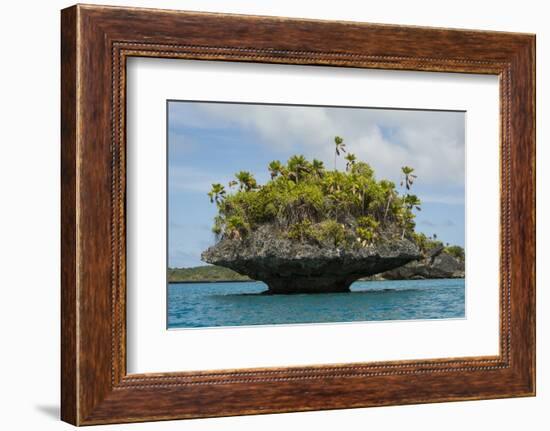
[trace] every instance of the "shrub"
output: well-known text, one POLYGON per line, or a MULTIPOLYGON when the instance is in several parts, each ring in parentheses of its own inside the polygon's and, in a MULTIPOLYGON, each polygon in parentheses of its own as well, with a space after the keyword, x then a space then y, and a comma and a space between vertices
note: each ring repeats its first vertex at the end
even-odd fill
POLYGON ((452 245, 454 246, 448 246, 445 248, 445 252, 454 257, 458 259, 463 261, 465 258, 465 253, 464 248, 461 247, 457 245, 452 245))
POLYGON ((423 233, 413 233, 412 238, 419 247, 421 251, 425 253, 435 248, 444 246, 442 242, 428 237, 423 233))
POLYGON ((345 226, 339 223, 334 220, 326 220, 316 225, 314 229, 312 229, 312 235, 314 239, 323 244, 329 243, 335 246, 341 246, 347 244, 346 231, 345 226))
POLYGON ((303 220, 293 224, 289 227, 287 236, 291 239, 298 240, 302 241, 313 237, 312 225, 310 220, 303 220))

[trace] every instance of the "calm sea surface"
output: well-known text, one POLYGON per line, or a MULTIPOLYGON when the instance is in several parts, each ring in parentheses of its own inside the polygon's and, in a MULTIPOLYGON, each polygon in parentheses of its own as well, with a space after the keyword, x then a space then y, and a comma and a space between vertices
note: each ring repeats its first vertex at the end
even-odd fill
POLYGON ((230 326, 369 321, 393 320, 465 318, 465 288, 464 279, 439 279, 437 280, 414 280, 355 282, 351 287, 351 293, 341 293, 280 295, 262 295, 268 286, 260 282, 234 283, 214 283, 168 284, 168 328, 188 328, 230 326))

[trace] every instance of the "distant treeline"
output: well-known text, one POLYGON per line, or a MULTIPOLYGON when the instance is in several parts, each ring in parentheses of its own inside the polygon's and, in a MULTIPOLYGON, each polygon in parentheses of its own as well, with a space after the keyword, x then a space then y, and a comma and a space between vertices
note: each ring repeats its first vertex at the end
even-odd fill
POLYGON ((222 267, 211 265, 202 266, 189 268, 168 268, 168 282, 211 282, 234 281, 250 281, 249 278, 229 269, 222 267))

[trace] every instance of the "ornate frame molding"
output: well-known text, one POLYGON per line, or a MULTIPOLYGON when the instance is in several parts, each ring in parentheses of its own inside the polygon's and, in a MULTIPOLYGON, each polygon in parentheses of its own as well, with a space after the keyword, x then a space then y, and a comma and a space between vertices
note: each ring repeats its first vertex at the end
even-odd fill
POLYGON ((533 395, 535 370, 534 284, 535 224, 534 153, 534 35, 360 24, 78 5, 62 11, 62 323, 62 419, 74 424, 89 424, 338 408, 533 395), (125 191, 126 59, 132 56, 369 68, 494 74, 500 76, 501 132, 501 209, 500 354, 495 356, 238 370, 126 375, 125 191), (336 28, 344 36, 333 43, 328 37, 336 28), (200 28, 215 25, 220 31, 207 34, 200 28), (306 40, 310 34, 318 35, 319 43, 306 40), (263 402, 246 397, 253 391, 263 402), (300 396, 305 390, 310 394, 306 400, 300 396), (270 30, 256 35, 257 28, 270 30))

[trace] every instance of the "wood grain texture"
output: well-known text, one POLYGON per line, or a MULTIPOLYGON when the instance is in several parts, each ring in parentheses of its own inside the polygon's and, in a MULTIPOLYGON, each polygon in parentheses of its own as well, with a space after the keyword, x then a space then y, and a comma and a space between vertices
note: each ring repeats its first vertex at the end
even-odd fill
POLYGON ((535 39, 533 35, 230 15, 80 5, 62 10, 62 419, 75 425, 358 407, 533 395, 535 390, 535 186, 534 97, 535 39), (495 357, 442 358, 429 360, 256 369, 126 375, 125 159, 126 145, 125 133, 126 59, 131 56, 369 68, 494 74, 500 76, 501 132, 501 209, 500 354, 495 357))
POLYGON ((71 8, 62 15, 61 30, 61 190, 61 253, 62 257, 61 276, 61 311, 62 315, 61 338, 61 416, 63 420, 72 423, 77 422, 78 397, 77 392, 77 337, 76 254, 76 214, 77 210, 76 201, 76 89, 76 65, 77 61, 76 38, 77 31, 76 8, 71 8))

